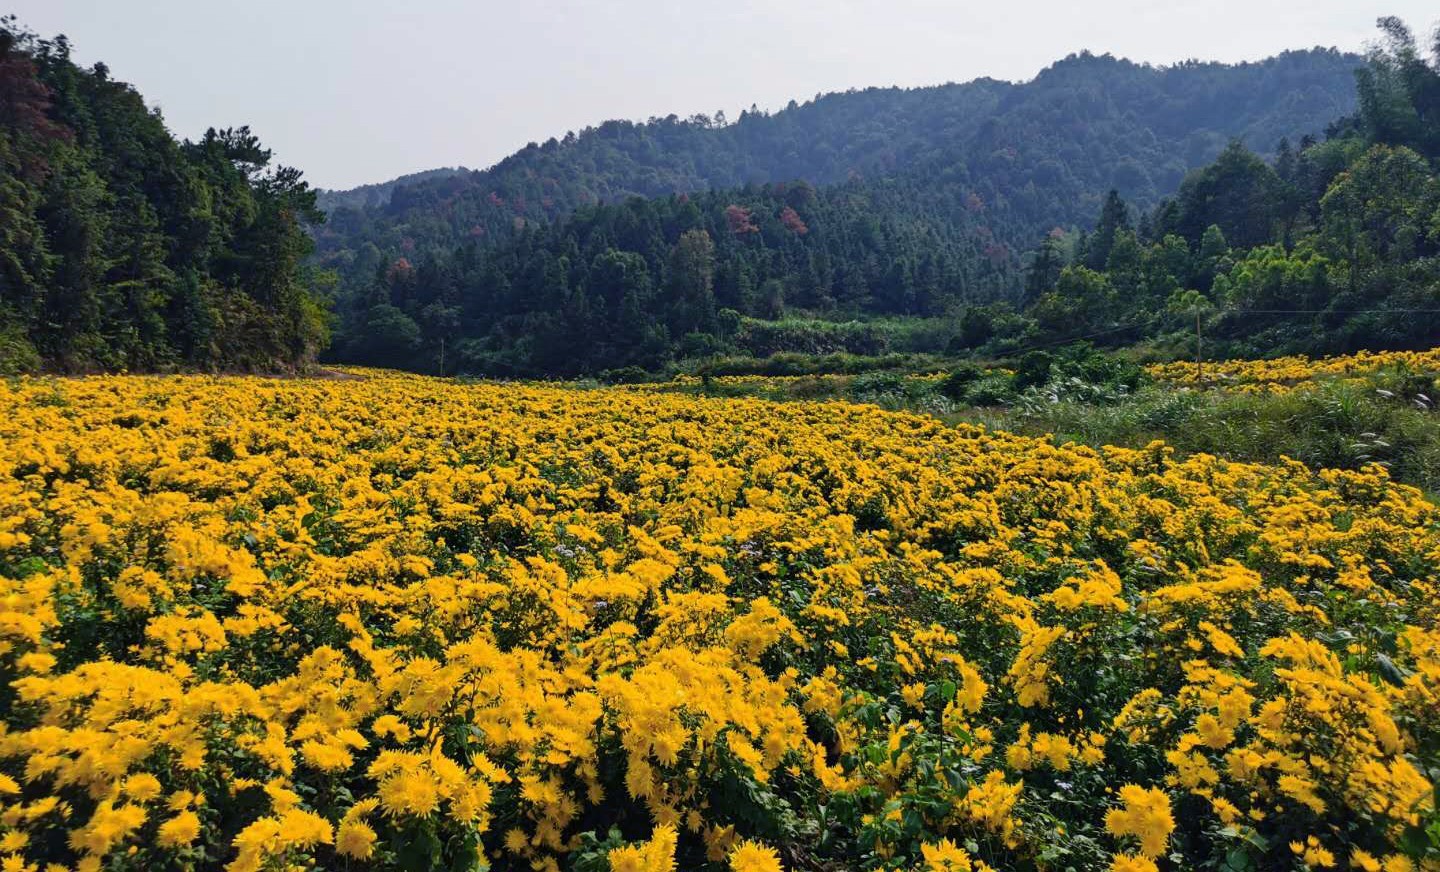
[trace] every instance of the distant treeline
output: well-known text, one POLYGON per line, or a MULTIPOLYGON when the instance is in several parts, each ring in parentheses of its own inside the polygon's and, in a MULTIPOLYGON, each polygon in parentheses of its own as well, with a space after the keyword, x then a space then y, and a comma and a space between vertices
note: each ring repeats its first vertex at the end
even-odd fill
MULTIPOLYGON (((1019 231, 1021 210, 991 208, 967 182, 910 172, 825 186, 778 183, 580 208, 564 221, 520 226, 501 241, 481 237, 451 249, 438 245, 374 263, 368 281, 341 296, 339 358, 420 369, 515 375, 632 374, 716 356, 799 352, 1007 354, 1084 339, 1106 346, 1146 342, 1189 354, 1198 333, 1211 353, 1327 352, 1433 344, 1440 335, 1440 188, 1440 71, 1397 19, 1381 22, 1386 38, 1352 80, 1355 111, 1331 122, 1322 137, 1282 138, 1271 162, 1234 139, 1212 162, 1185 175, 1174 195, 1146 209, 1134 209, 1114 189, 1098 204, 1100 216, 1089 232, 1053 227, 1021 258, 995 229, 1007 215, 1006 235, 1019 231)), ((1092 58, 1070 62, 1113 87, 1114 66, 1092 58)), ((1073 143, 1077 163, 1092 155, 1073 143)))
POLYGON ((278 166, 247 128, 208 131, 198 142, 178 142, 132 88, 72 62, 65 38, 43 41, 6 19, 0 44, 0 370, 294 369, 310 362, 335 332, 334 359, 423 370, 520 376, 629 375, 723 355, 856 353, 1009 354, 1084 338, 1099 344, 1149 343, 1174 354, 1201 335, 1211 353, 1324 352, 1431 344, 1440 333, 1440 67, 1397 19, 1382 21, 1386 41, 1365 60, 1332 51, 1292 52, 1255 65, 1187 64, 1160 69, 1089 55, 1071 56, 1024 85, 999 82, 834 94, 772 114, 617 122, 524 149, 488 171, 437 170, 349 192, 328 192, 329 223, 297 170, 278 166), (1271 160, 1249 150, 1279 142, 1271 160))
POLYGON ((1235 136, 1272 145, 1284 135, 1317 131, 1354 108, 1357 57, 1319 49, 1237 66, 1195 63, 1157 69, 1093 55, 1072 56, 1023 85, 988 80, 926 89, 876 89, 827 96, 771 114, 747 111, 735 124, 706 117, 616 123, 526 148, 486 172, 444 172, 410 182, 327 196, 332 218, 317 234, 319 263, 339 273, 337 359, 431 370, 462 371, 517 375, 564 375, 630 366, 651 368, 720 351, 758 353, 804 322, 793 346, 836 349, 853 340, 870 343, 887 329, 830 325, 851 319, 936 318, 952 322, 967 308, 1023 298, 1024 253, 1044 232, 1090 223, 1111 187, 1150 207, 1177 188, 1188 170, 1215 158, 1235 136))

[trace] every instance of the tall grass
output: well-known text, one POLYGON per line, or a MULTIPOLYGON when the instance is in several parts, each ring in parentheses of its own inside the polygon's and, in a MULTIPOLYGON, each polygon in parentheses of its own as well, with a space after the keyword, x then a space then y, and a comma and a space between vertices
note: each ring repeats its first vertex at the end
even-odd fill
POLYGON ((1222 390, 1196 390, 1165 383, 1147 383, 1134 392, 1077 389, 1063 381, 1016 394, 1012 378, 989 374, 968 389, 964 402, 942 395, 940 381, 911 378, 901 373, 871 371, 734 384, 717 382, 686 387, 685 392, 723 396, 751 396, 775 401, 846 400, 935 415, 950 423, 967 422, 1033 436, 1049 436, 1058 443, 1072 442, 1092 446, 1142 447, 1158 438, 1183 453, 1206 453, 1232 460, 1275 463, 1285 456, 1315 468, 1358 468, 1370 463, 1382 463, 1397 480, 1418 486, 1434 498, 1440 495, 1440 415, 1426 394, 1382 376, 1360 383, 1326 379, 1286 393, 1239 393, 1222 390))
POLYGON ((1372 462, 1384 464, 1396 479, 1420 487, 1433 496, 1440 494, 1440 415, 1412 397, 1386 396, 1371 386, 1329 382, 1308 389, 1279 394, 1243 394, 1149 386, 1116 404, 1104 405, 1071 402, 960 409, 944 417, 951 422, 966 421, 1031 435, 1049 434, 1058 442, 1139 447, 1160 438, 1184 453, 1207 453, 1233 460, 1275 462, 1285 456, 1316 468, 1356 468, 1372 462))

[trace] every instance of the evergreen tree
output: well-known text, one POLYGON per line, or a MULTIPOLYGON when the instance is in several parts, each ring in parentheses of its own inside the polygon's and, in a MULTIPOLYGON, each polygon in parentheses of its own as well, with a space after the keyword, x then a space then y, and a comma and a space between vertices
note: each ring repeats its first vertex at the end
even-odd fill
POLYGON ((178 143, 132 87, 111 79, 103 63, 86 70, 72 63, 66 39, 42 40, 18 27, 13 18, 0 21, 0 372, 45 366, 63 370, 203 368, 208 369, 287 369, 308 364, 327 341, 327 317, 314 291, 318 278, 305 262, 313 246, 304 224, 323 221, 312 192, 294 169, 271 166, 271 155, 246 128, 210 132, 198 143, 178 143))
POLYGON ((1084 258, 1084 264, 1093 270, 1104 269, 1109 259, 1118 234, 1131 230, 1131 221, 1128 207, 1121 198, 1117 190, 1112 189, 1107 195, 1094 231, 1087 239, 1084 258))

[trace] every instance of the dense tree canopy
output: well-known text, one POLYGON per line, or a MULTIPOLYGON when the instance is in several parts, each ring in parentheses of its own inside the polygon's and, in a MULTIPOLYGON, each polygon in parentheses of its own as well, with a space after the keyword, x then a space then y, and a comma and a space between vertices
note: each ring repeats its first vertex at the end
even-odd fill
MULTIPOLYGON (((1025 285, 1021 253, 1040 232, 1080 224, 1107 201, 1153 203, 1237 135, 1267 142, 1317 131, 1354 106, 1353 56, 1315 50, 1237 66, 1194 63, 1159 69, 1092 55, 1072 56, 1022 85, 987 80, 927 89, 879 89, 831 95, 772 114, 748 111, 733 125, 703 117, 611 124, 525 149, 485 172, 443 171, 421 179, 326 196, 331 221, 317 232, 320 263, 342 275, 339 359, 436 369, 446 356, 446 368, 509 374, 565 374, 624 366, 655 367, 672 359, 730 350, 758 353, 788 346, 830 349, 808 329, 788 340, 772 322, 786 315, 805 318, 941 317, 999 300, 1019 304, 1049 288, 1025 285), (709 293, 692 280, 682 236, 702 230, 715 248, 709 293)), ((837 347, 870 348, 871 336, 862 329, 837 347)), ((1109 253, 1096 245, 1088 254, 1102 270, 1109 253)))
POLYGON ((0 369, 284 369, 306 364, 327 342, 330 324, 317 288, 324 276, 337 280, 336 359, 430 370, 533 376, 655 369, 717 354, 894 350, 899 335, 910 351, 1007 353, 1079 338, 1178 346, 1202 328, 1215 352, 1321 351, 1427 344, 1440 330, 1440 180, 1440 65, 1399 20, 1382 19, 1383 40, 1365 61, 1334 51, 1291 52, 1254 65, 1187 63, 1161 69, 1087 54, 1068 57, 1023 85, 989 80, 931 88, 852 90, 769 113, 612 123, 528 147, 484 172, 444 168, 321 198, 244 128, 212 129, 196 142, 178 142, 132 88, 72 62, 65 38, 41 40, 6 22, 0 42, 0 369))
POLYGON ((1334 125, 1327 141, 1304 140, 1298 150, 1283 142, 1272 165, 1235 142, 1212 164, 1189 174, 1173 198, 1142 218, 1140 231, 1116 230, 1115 205, 1108 204, 1083 248, 1090 256, 1056 270, 1054 258, 1035 256, 1028 285, 1040 290, 1025 340, 1101 335, 1111 343, 1160 338, 1188 327, 1196 307, 1203 309, 1216 351, 1243 354, 1282 352, 1339 352, 1378 347, 1429 347, 1440 334, 1440 179, 1434 147, 1440 124, 1434 101, 1440 79, 1440 48, 1427 60, 1402 23, 1386 18, 1380 24, 1387 38, 1358 74, 1359 111, 1334 125))
POLYGON ((103 64, 84 70, 72 62, 66 39, 38 40, 7 19, 0 23, 0 372, 49 366, 65 370, 170 368, 261 369, 291 368, 312 359, 327 338, 326 318, 308 285, 304 263, 312 246, 302 222, 323 220, 310 189, 293 168, 271 166, 271 155, 247 128, 211 130, 198 142, 177 142, 131 86, 112 80, 103 64))
POLYGON ((406 257, 379 269, 343 316, 341 358, 395 366, 439 368, 441 354, 448 354, 450 368, 514 375, 566 375, 622 366, 656 367, 674 357, 700 356, 731 345, 752 319, 776 320, 790 313, 839 317, 859 314, 936 317, 970 301, 969 288, 1013 286, 1018 279, 1007 258, 987 256, 986 242, 965 225, 939 220, 914 207, 913 191, 903 187, 853 184, 817 190, 804 182, 654 199, 634 198, 622 205, 582 208, 570 220, 531 227, 501 246, 470 243, 450 258, 439 252, 415 265, 406 257))

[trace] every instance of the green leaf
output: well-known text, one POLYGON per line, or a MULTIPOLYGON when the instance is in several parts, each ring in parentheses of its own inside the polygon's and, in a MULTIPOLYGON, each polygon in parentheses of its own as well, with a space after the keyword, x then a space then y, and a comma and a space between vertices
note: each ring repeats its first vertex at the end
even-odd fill
POLYGON ((1374 657, 1380 676, 1389 683, 1396 686, 1402 686, 1412 673, 1400 667, 1389 657, 1382 653, 1376 653, 1374 657))
POLYGON ((1256 868, 1255 861, 1247 850, 1241 847, 1236 847, 1227 852, 1225 862, 1226 868, 1238 872, 1247 872, 1256 868))
POLYGON ((406 840, 398 847, 396 859, 401 869, 411 872, 427 872, 441 866, 442 844, 431 827, 424 827, 412 833, 410 838, 406 840))

